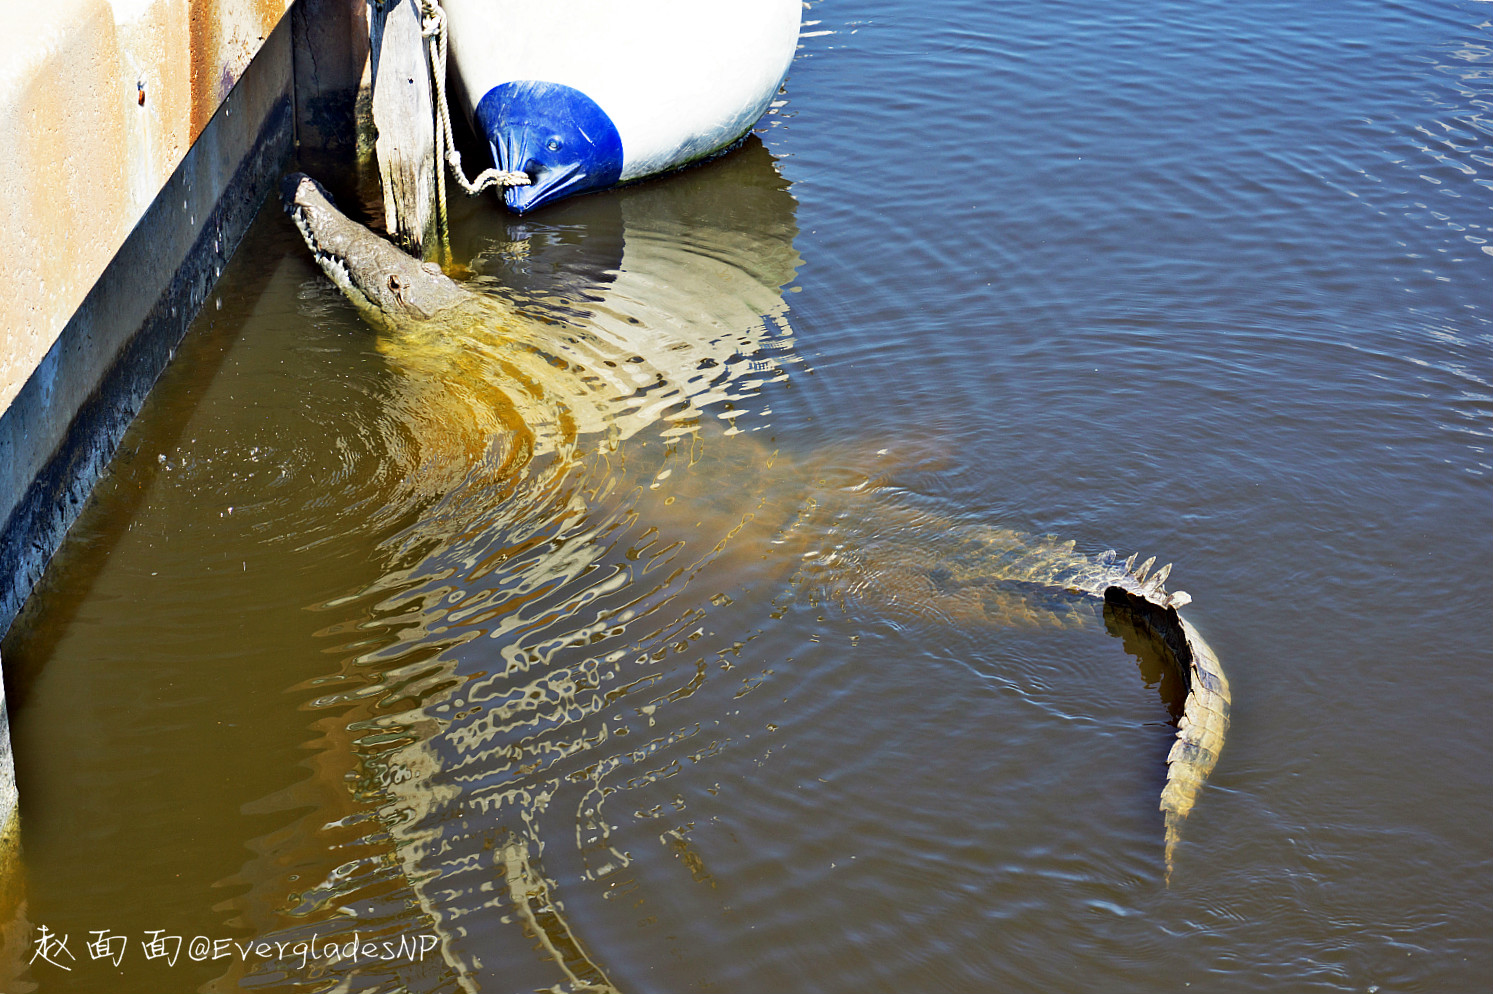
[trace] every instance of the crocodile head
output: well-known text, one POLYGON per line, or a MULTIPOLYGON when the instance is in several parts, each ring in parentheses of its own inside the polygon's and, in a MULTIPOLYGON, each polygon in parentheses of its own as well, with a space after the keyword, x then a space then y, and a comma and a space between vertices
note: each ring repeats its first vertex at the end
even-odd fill
POLYGON ((340 212, 323 186, 303 173, 292 173, 282 181, 282 194, 286 208, 323 271, 363 313, 381 324, 394 325, 428 321, 442 311, 467 301, 472 295, 443 273, 438 264, 419 261, 340 212))

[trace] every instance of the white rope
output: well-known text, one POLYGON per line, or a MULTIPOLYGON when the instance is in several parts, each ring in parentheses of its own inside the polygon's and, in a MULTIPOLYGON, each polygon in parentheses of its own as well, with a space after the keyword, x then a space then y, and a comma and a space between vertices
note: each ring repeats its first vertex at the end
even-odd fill
MULTIPOLYGON (((532 179, 527 173, 517 170, 507 171, 494 168, 486 169, 473 180, 468 181, 463 170, 460 153, 455 148, 448 101, 445 89, 448 45, 446 16, 438 0, 421 0, 422 36, 430 39, 429 43, 432 69, 436 90, 435 106, 439 122, 436 138, 438 158, 444 158, 457 182, 468 195, 476 195, 494 186, 520 186, 532 183, 532 179)), ((445 183, 444 170, 438 170, 438 196, 441 204, 445 203, 445 183)))

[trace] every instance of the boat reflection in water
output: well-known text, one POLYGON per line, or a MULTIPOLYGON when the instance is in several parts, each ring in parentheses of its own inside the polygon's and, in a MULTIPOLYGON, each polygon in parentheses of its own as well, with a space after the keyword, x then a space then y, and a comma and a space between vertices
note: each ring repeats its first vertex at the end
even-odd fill
MULTIPOLYGON (((340 671, 313 681, 327 751, 313 767, 351 786, 350 803, 327 812, 328 792, 315 791, 324 824, 309 837, 261 840, 281 864, 336 857, 320 881, 264 879, 266 865, 247 866, 238 881, 253 885, 238 909, 247 927, 276 942, 439 935, 439 956, 358 964, 346 973, 347 989, 465 989, 611 985, 560 909, 552 862, 611 889, 631 886, 627 854, 610 845, 610 824, 627 800, 606 798, 726 743, 704 731, 741 686, 708 679, 694 658, 733 646, 710 633, 716 606, 754 587, 764 569, 781 579, 780 557, 747 540, 792 517, 769 484, 773 452, 753 437, 766 423, 761 388, 785 377, 796 360, 782 289, 796 273, 794 200, 756 139, 730 156, 664 182, 580 200, 522 222, 489 210, 453 226, 453 245, 482 285, 534 316, 535 334, 555 343, 548 370, 519 362, 505 346, 512 328, 475 328, 463 339, 380 333, 379 346, 396 377, 379 434, 396 463, 373 514, 388 535, 381 548, 389 570, 361 592, 314 608, 329 616, 322 633, 342 658, 340 671), (554 846, 568 837, 577 845, 562 856, 554 846)), ((328 974, 295 961, 270 964, 243 982, 274 987, 325 984, 328 974)), ((324 293, 311 291, 313 319, 328 308, 324 293)))
POLYGON ((570 203, 538 219, 498 221, 492 211, 457 223, 452 242, 480 285, 514 302, 534 323, 526 329, 474 327, 466 337, 377 334, 395 380, 380 431, 394 466, 365 512, 379 524, 385 572, 365 588, 322 604, 324 651, 341 659, 337 670, 303 684, 321 732, 312 781, 263 802, 267 810, 305 803, 315 814, 254 844, 262 855, 230 882, 250 889, 232 902, 239 924, 268 941, 375 942, 433 935, 430 955, 333 963, 271 962, 241 981, 252 988, 356 990, 611 989, 630 986, 651 953, 637 920, 686 919, 691 910, 653 897, 660 873, 682 873, 713 888, 712 873, 691 842, 687 792, 722 790, 709 768, 724 753, 761 748, 749 739, 775 720, 774 663, 749 645, 792 603, 854 604, 878 616, 985 626, 1024 620, 1062 624, 1096 617, 1077 600, 971 582, 1009 532, 953 523, 887 482, 916 462, 880 441, 804 457, 777 448, 764 386, 786 382, 798 364, 783 289, 796 274, 794 200, 756 139, 727 158, 663 182, 570 203), (513 335, 545 338, 544 361, 514 358, 513 335))

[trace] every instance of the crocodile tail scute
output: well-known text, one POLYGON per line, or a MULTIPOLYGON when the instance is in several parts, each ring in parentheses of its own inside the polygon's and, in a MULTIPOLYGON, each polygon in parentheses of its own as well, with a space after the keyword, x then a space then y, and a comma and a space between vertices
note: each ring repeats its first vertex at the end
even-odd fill
POLYGON ((1096 575, 1085 586, 1092 585, 1093 592, 1104 596, 1110 588, 1116 588, 1161 610, 1177 610, 1191 602, 1191 596, 1183 591, 1167 591, 1164 585, 1172 570, 1172 564, 1168 563, 1151 573, 1155 557, 1149 558, 1139 565, 1135 566, 1136 554, 1121 562, 1114 551, 1110 550, 1094 558, 1092 568, 1096 575))
POLYGON ((1169 883, 1181 827, 1218 760, 1230 721, 1231 696, 1228 682, 1212 649, 1191 624, 1178 616, 1179 628, 1189 657, 1186 661, 1189 688, 1175 741, 1169 754, 1167 782, 1161 796, 1160 808, 1164 814, 1166 831, 1165 852, 1166 876, 1169 883))

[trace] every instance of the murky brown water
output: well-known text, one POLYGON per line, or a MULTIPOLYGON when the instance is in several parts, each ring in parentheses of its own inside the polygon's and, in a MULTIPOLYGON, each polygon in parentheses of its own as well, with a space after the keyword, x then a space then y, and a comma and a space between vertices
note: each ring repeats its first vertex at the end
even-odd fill
POLYGON ((1487 562, 1492 552, 1493 327, 1488 322, 1489 26, 1478 3, 1437 8, 1245 4, 815 7, 784 109, 758 141, 707 168, 515 220, 486 202, 459 206, 452 247, 479 287, 517 310, 457 341, 374 333, 318 273, 284 215, 268 207, 161 384, 3 650, 22 787, 27 921, 69 938, 70 969, 23 960, 16 990, 514 991, 592 985, 634 990, 1476 990, 1493 972, 1487 562), (1011 530, 1170 558, 1235 686, 1235 727, 1164 886, 1158 798, 1179 688, 1120 620, 1061 597, 960 584, 946 569, 978 537, 997 569, 1011 530), (100 929, 127 942, 118 966, 86 947, 100 929), (145 956, 150 936, 183 937, 175 960, 145 956))

